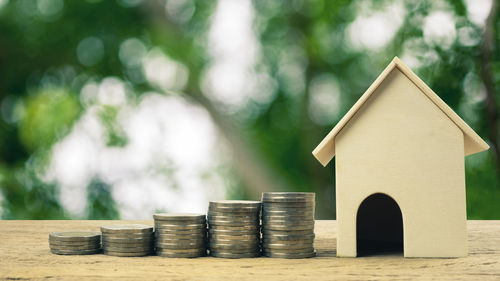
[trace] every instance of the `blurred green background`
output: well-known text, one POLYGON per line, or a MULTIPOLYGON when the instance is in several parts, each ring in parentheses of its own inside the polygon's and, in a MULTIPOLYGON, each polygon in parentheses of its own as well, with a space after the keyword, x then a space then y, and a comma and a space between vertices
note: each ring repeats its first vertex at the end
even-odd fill
POLYGON ((150 218, 154 211, 206 211, 208 199, 258 199, 262 191, 313 191, 317 193, 317 219, 335 219, 334 163, 324 168, 310 155, 313 149, 360 96, 396 54, 407 64, 491 146, 490 150, 466 158, 467 210, 469 219, 500 219, 499 89, 500 85, 500 17, 495 0, 412 1, 242 0, 198 1, 190 0, 89 0, 85 1, 43 0, 0 0, 0 212, 3 219, 115 219, 150 218))

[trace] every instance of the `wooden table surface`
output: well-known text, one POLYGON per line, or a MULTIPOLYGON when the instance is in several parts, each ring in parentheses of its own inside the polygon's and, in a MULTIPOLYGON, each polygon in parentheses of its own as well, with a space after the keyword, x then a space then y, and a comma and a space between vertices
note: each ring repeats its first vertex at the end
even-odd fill
MULTIPOLYGON (((124 223, 124 221, 0 221, 0 278, 10 280, 41 279, 70 279, 74 280, 89 279, 139 279, 210 280, 312 280, 364 280, 387 279, 408 280, 418 279, 457 280, 500 280, 500 221, 468 221, 469 249, 469 256, 464 258, 442 259, 414 258, 410 259, 399 256, 377 256, 358 258, 335 258, 336 236, 336 221, 317 221, 315 246, 318 256, 310 259, 292 260, 266 258, 240 259, 225 259, 208 257, 192 259, 173 259, 154 256, 126 258, 102 255, 74 256, 51 255, 48 244, 48 233, 56 231, 83 230, 99 231, 99 226, 107 224, 124 223)), ((150 221, 132 221, 135 223, 154 224, 150 221)))

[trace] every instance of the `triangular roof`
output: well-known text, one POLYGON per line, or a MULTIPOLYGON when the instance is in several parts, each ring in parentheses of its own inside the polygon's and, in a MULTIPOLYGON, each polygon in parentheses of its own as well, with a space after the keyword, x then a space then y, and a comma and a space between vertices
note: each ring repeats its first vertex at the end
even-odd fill
POLYGON ((387 77, 389 73, 396 68, 398 69, 412 82, 447 116, 455 123, 457 127, 461 129, 464 135, 464 149, 465 155, 469 155, 489 149, 489 145, 467 124, 434 92, 410 69, 396 56, 391 62, 347 113, 313 151, 312 153, 323 166, 327 165, 335 155, 335 137, 364 104, 377 88, 387 77))

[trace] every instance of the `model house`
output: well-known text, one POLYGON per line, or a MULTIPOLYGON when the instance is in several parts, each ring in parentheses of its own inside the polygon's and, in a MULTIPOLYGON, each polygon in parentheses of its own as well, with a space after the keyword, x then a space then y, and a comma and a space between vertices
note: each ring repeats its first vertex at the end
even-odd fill
POLYGON ((372 250, 380 251, 398 249, 403 252, 405 257, 459 257, 467 255, 466 208, 464 156, 487 150, 489 146, 413 72, 400 60, 396 57, 386 68, 348 112, 314 150, 313 154, 322 165, 326 166, 335 155, 337 219, 338 225, 337 256, 354 257, 372 250))

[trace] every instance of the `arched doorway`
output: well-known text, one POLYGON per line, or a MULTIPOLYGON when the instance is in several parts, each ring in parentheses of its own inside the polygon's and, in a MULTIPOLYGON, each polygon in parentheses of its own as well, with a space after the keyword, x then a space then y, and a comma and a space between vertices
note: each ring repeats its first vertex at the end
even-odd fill
POLYGON ((356 224, 357 256, 365 256, 381 254, 403 254, 403 222, 401 210, 395 200, 385 194, 379 193, 375 193, 366 198, 360 205, 357 213, 356 224))

